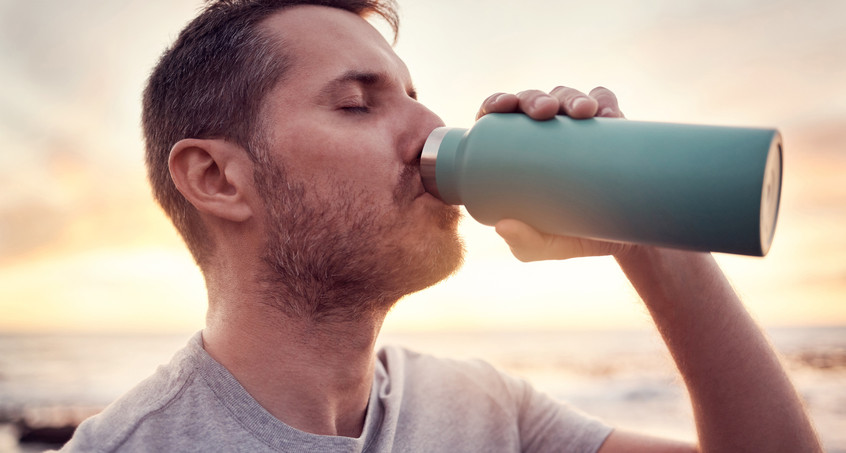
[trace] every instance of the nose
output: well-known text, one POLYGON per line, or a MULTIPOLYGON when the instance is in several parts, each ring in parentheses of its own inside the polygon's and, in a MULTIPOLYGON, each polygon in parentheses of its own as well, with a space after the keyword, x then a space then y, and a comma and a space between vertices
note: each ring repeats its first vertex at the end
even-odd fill
POLYGON ((440 117, 420 102, 409 98, 411 102, 406 123, 404 146, 401 147, 403 154, 403 160, 407 163, 411 163, 419 159, 424 144, 430 133, 436 128, 444 126, 444 123, 440 117))
POLYGON ((424 130, 426 135, 436 128, 446 126, 440 117, 427 107, 418 101, 414 100, 416 113, 419 117, 417 122, 422 130, 424 130))

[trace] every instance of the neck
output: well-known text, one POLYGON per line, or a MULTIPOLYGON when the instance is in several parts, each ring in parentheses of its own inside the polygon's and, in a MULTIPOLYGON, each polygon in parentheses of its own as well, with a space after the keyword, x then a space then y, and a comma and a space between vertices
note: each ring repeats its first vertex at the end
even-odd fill
POLYGON ((211 296, 206 328, 203 333, 204 347, 211 356, 229 370, 253 398, 271 414, 291 427, 314 434, 358 437, 362 431, 375 368, 375 342, 386 313, 366 317, 358 316, 344 322, 323 323, 295 318, 285 314, 272 305, 251 299, 243 294, 223 300, 211 296))

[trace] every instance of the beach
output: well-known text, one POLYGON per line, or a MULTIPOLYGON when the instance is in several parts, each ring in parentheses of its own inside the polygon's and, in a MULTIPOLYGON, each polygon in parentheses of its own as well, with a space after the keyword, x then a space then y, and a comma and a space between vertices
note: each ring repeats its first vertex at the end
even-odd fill
MULTIPOLYGON (((694 439, 692 414, 685 391, 656 333, 643 330, 571 331, 404 332, 385 332, 379 342, 395 344, 439 356, 457 358, 481 358, 512 374, 526 379, 550 395, 616 426, 674 438, 694 439)), ((20 334, 0 334, 0 453, 39 451, 61 445, 44 443, 45 436, 62 434, 112 401, 155 370, 185 344, 192 333, 146 335, 20 334), (40 437, 19 442, 23 429, 36 430, 40 437)), ((768 333, 806 404, 828 452, 846 452, 846 353, 846 327, 821 327, 817 328, 769 328, 768 333)))

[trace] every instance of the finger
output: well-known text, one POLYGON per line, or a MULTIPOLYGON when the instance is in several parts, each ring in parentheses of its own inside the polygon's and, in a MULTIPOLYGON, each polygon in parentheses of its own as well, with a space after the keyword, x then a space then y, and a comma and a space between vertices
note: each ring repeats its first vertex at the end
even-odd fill
POLYGON ((519 101, 519 110, 535 120, 546 120, 554 117, 559 112, 558 100, 551 95, 539 90, 526 90, 517 94, 519 101))
POLYGON ((496 223, 495 230, 506 242, 516 258, 524 262, 544 260, 561 260, 579 257, 613 255, 626 252, 631 246, 630 244, 600 241, 583 238, 555 235, 543 233, 520 221, 512 219, 504 219, 496 223))
POLYGON ((598 87, 591 90, 590 95, 593 98, 598 102, 598 112, 597 116, 604 117, 623 118, 624 116, 619 107, 616 95, 611 91, 603 87, 598 87))
POLYGON ((487 98, 482 104, 476 116, 476 120, 489 113, 510 113, 518 111, 519 101, 516 95, 508 93, 495 93, 487 98))
POLYGON ((526 262, 542 259, 538 252, 545 249, 545 241, 541 233, 522 222, 510 219, 505 219, 496 223, 495 227, 495 231, 505 240, 514 256, 521 261, 526 262))
POLYGON ((560 107, 560 112, 573 118, 591 118, 596 115, 598 107, 597 101, 591 97, 579 91, 572 88, 562 86, 558 86, 549 93, 558 100, 560 107))

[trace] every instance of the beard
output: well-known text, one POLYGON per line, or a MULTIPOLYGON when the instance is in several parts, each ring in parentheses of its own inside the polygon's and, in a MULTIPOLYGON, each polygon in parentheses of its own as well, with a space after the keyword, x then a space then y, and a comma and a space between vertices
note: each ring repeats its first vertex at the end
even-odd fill
POLYGON ((256 186, 263 195, 267 214, 267 238, 262 260, 266 268, 260 283, 265 292, 263 299, 289 316, 316 322, 356 320, 385 314, 402 297, 433 285, 454 273, 463 263, 464 246, 457 232, 460 213, 457 207, 432 203, 427 208, 425 217, 411 215, 411 208, 417 196, 415 180, 419 178, 419 166, 407 165, 399 176, 389 210, 374 204, 360 188, 337 185, 327 199, 320 199, 308 191, 306 183, 289 178, 281 164, 272 160, 257 163, 254 175, 256 186), (421 229, 420 221, 432 224, 421 229), (409 231, 423 231, 421 237, 409 231))

